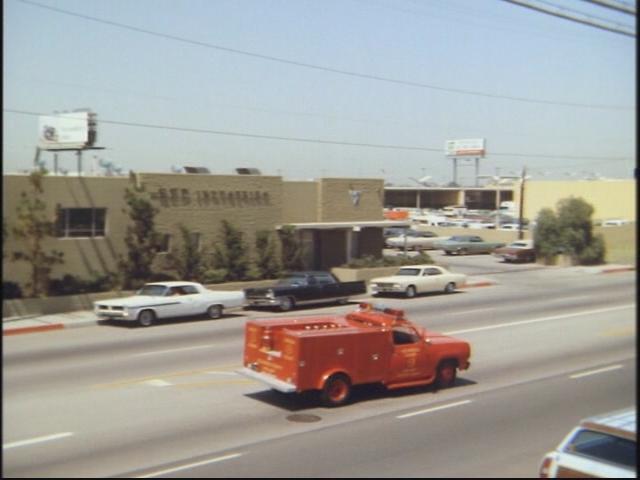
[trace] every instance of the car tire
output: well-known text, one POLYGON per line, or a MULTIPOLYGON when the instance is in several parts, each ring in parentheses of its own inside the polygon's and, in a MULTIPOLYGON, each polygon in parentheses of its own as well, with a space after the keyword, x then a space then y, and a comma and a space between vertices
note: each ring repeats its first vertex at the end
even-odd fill
POLYGON ((454 282, 450 282, 445 286, 444 291, 445 293, 449 294, 455 292, 456 286, 454 282))
POLYGON ((447 388, 451 387, 455 383, 457 375, 457 363, 453 360, 445 360, 439 364, 437 370, 437 374, 435 384, 437 388, 447 388))
POLYGON ((223 308, 221 305, 215 304, 217 305, 212 305, 208 307, 206 313, 209 319, 217 319, 222 317, 223 312, 223 308))
POLYGON ((345 405, 349 400, 351 393, 351 382, 348 376, 339 373, 333 375, 326 380, 321 393, 322 401, 323 405, 331 408, 345 405))
POLYGON ((466 255, 468 254, 468 250, 464 248, 458 250, 458 255, 466 255))
POLYGON ((295 305, 295 301, 290 297, 281 297, 279 303, 279 307, 281 311, 289 311, 293 309, 295 305))
POLYGON ((138 324, 143 327, 148 327, 154 324, 156 319, 155 313, 151 310, 144 310, 139 313, 137 320, 138 320, 138 324))
POLYGON ((410 284, 405 291, 405 297, 408 298, 414 298, 416 295, 416 288, 410 284))

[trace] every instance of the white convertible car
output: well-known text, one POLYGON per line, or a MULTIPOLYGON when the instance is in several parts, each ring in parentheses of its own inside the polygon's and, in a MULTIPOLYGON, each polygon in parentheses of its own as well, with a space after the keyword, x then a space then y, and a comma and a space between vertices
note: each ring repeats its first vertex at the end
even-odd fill
POLYGON ((142 326, 151 326, 157 318, 184 317, 206 314, 211 319, 220 318, 225 309, 241 307, 245 304, 244 291, 210 291, 198 283, 190 282, 173 281, 148 283, 133 296, 94 302, 94 311, 99 318, 136 322, 142 326))
POLYGON ((410 266, 402 266, 393 276, 373 278, 370 282, 370 287, 372 295, 389 294, 403 294, 408 298, 412 298, 419 293, 442 291, 446 293, 451 293, 457 288, 465 284, 467 276, 464 274, 450 272, 442 267, 434 265, 414 265, 410 266))

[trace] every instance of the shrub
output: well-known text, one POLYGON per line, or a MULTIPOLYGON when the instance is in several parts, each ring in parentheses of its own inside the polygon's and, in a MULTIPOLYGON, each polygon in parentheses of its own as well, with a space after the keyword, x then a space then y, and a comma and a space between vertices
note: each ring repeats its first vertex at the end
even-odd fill
POLYGON ((345 268, 369 268, 393 266, 397 266, 417 264, 432 264, 434 263, 432 259, 428 254, 420 253, 420 255, 414 256, 386 256, 379 258, 369 255, 354 259, 341 266, 345 268))

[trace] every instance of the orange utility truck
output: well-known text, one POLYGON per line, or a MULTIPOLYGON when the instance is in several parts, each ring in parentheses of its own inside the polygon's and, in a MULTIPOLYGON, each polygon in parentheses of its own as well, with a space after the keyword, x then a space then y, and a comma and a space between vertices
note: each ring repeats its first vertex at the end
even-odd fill
POLYGON ((435 383, 439 387, 448 387, 454 383, 458 369, 469 369, 470 345, 465 341, 433 332, 412 323, 404 317, 404 311, 374 306, 363 302, 357 310, 342 316, 313 316, 250 320, 246 322, 243 368, 237 372, 260 381, 276 390, 287 393, 315 390, 320 391, 323 404, 332 407, 347 404, 353 385, 380 383, 390 389, 435 383))

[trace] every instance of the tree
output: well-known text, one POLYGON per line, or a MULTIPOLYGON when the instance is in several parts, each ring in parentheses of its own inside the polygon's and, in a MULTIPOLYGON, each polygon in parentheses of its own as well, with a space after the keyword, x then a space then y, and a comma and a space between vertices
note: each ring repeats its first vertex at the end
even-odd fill
POLYGON ((256 264, 260 277, 268 279, 275 278, 279 276, 281 270, 281 266, 276 254, 276 246, 273 240, 272 232, 263 230, 256 233, 256 253, 257 257, 256 264))
POLYGON ((284 269, 289 271, 304 270, 304 249, 296 233, 295 227, 288 225, 284 225, 280 231, 280 238, 282 249, 282 264, 284 269))
POLYGON ((543 208, 539 213, 536 222, 536 227, 534 231, 534 246, 537 258, 543 259, 546 264, 552 264, 555 260, 560 248, 560 228, 557 216, 553 210, 549 208, 543 208))
POLYGON ((41 171, 35 171, 30 174, 29 181, 31 188, 31 194, 23 191, 17 209, 17 220, 12 230, 13 234, 24 250, 13 252, 12 257, 13 261, 25 261, 31 266, 30 281, 27 285, 29 296, 36 297, 45 295, 47 291, 51 272, 54 265, 64 263, 62 252, 55 250, 45 251, 43 245, 47 237, 54 236, 55 232, 55 223, 47 218, 46 205, 40 197, 43 192, 42 180, 45 172, 41 171))
POLYGON ((566 254, 570 255, 573 264, 595 264, 604 262, 605 252, 605 246, 603 238, 594 236, 592 216, 594 210, 592 206, 581 198, 570 197, 560 200, 557 205, 558 220, 561 227, 561 244, 564 249, 566 254))
POLYGON ((570 256, 573 265, 603 263, 606 251, 603 236, 593 234, 593 225, 591 217, 594 211, 593 207, 584 200, 580 198, 569 197, 561 200, 557 203, 557 214, 547 208, 541 210, 538 216, 534 237, 534 242, 537 255, 548 263, 552 263, 557 253, 563 253, 570 256))
POLYGON ((120 269, 124 277, 124 288, 137 288, 151 277, 153 260, 160 249, 160 235, 155 229, 155 217, 158 211, 145 194, 143 189, 126 189, 125 198, 128 208, 124 210, 129 216, 132 223, 128 225, 125 237, 125 243, 127 247, 127 259, 121 258, 119 263, 120 269))
POLYGON ((221 220, 222 227, 220 237, 220 241, 213 244, 213 264, 214 268, 226 270, 225 280, 236 281, 245 279, 249 270, 249 261, 247 253, 247 248, 244 241, 242 232, 236 228, 228 220, 221 220))
POLYGON ((181 245, 177 252, 170 252, 167 258, 167 262, 170 268, 176 270, 180 279, 187 280, 195 280, 199 281, 205 268, 203 255, 200 252, 197 238, 192 231, 182 224, 179 227, 182 239, 181 245))

